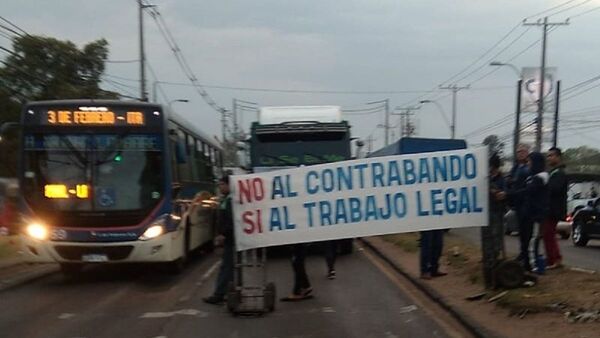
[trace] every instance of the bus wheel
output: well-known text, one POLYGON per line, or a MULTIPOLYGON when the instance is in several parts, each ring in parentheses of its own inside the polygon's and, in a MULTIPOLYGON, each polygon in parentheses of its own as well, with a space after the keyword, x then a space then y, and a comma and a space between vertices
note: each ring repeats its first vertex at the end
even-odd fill
POLYGON ((63 275, 68 277, 72 277, 76 276, 80 274, 83 268, 84 264, 80 263, 60 263, 60 269, 63 275))

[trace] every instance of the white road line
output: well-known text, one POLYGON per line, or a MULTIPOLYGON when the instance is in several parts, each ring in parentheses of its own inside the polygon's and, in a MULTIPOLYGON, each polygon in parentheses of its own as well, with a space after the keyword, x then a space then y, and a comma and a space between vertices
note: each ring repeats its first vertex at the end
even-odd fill
POLYGON ((206 312, 194 309, 182 309, 182 310, 167 312, 148 312, 143 314, 138 318, 154 318, 152 319, 161 318, 167 318, 172 317, 176 315, 183 315, 204 318, 208 316, 208 313, 206 312))
POLYGON ((199 286, 203 284, 218 267, 220 266, 221 262, 220 260, 219 260, 212 265, 205 274, 203 274, 201 278, 201 279, 195 284, 199 286))
POLYGON ((75 316, 75 314, 71 313, 63 313, 58 316, 58 319, 69 319, 75 316))

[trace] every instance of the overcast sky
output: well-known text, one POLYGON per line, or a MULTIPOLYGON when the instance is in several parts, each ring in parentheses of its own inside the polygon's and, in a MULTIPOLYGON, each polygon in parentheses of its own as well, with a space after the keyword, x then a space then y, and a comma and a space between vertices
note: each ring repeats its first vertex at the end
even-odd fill
MULTIPOLYGON (((153 0, 195 74, 201 84, 219 86, 349 92, 383 92, 363 94, 284 93, 205 88, 218 105, 230 109, 233 97, 264 105, 339 105, 346 109, 362 109, 367 102, 389 99, 391 108, 413 105, 424 99, 437 100, 449 119, 453 102, 448 91, 424 92, 445 84, 470 85, 470 89, 459 91, 457 103, 457 137, 465 137, 471 143, 479 143, 489 134, 508 135, 514 126, 509 114, 514 113, 517 75, 510 67, 486 66, 492 60, 509 61, 517 67, 540 66, 541 50, 540 43, 516 56, 541 37, 541 28, 519 25, 525 18, 556 6, 563 5, 548 13, 552 22, 560 22, 571 16, 570 25, 559 26, 548 35, 547 65, 557 67, 563 90, 600 74, 599 10, 600 0, 506 0, 502 1, 468 0, 393 0, 245 1, 153 0), (506 38, 472 67, 450 81, 446 81, 479 58, 509 32, 506 38), (489 130, 476 131, 505 117, 504 121, 489 130)), ((31 34, 44 35, 75 42, 80 46, 99 38, 106 38, 110 45, 110 60, 123 61, 139 59, 137 4, 135 0, 107 0, 97 1, 63 0, 43 1, 21 0, 2 3, 2 15, 31 34)), ((592 88, 598 81, 564 96, 561 108, 563 121, 559 135, 559 146, 566 147, 585 145, 600 147, 600 137, 593 126, 600 112, 600 87, 592 88)), ((161 85, 170 100, 188 99, 190 103, 174 103, 173 107, 207 133, 220 136, 220 117, 202 99, 192 87, 161 85)), ((145 21, 147 59, 160 81, 181 82, 187 81, 152 18, 146 14, 145 21)), ((108 63, 105 88, 131 95, 139 94, 139 64, 131 63, 108 63)), ((418 135, 424 137, 449 137, 449 130, 436 104, 425 104, 415 113, 418 135)), ((371 134, 375 139, 374 149, 383 145, 383 111, 364 115, 345 115, 353 127, 353 136, 365 139, 371 134)), ((255 114, 248 112, 240 119, 246 131, 255 114)), ((9 47, 10 41, 0 36, 0 46, 9 47)), ((152 92, 154 78, 149 74, 148 90, 152 92)), ((391 124, 398 125, 398 115, 392 115, 391 124)), ((532 23, 541 16, 532 16, 527 20, 532 23)), ((397 137, 399 127, 392 130, 397 137)))

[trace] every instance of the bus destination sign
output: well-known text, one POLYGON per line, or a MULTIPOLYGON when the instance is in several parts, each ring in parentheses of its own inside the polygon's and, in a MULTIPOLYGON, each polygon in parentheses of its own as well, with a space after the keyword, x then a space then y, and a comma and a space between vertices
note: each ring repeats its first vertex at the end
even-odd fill
POLYGON ((50 125, 96 125, 109 126, 116 125, 139 126, 145 126, 145 115, 140 111, 127 111, 116 113, 103 107, 105 109, 84 109, 88 107, 81 107, 80 110, 47 110, 47 123, 50 125))

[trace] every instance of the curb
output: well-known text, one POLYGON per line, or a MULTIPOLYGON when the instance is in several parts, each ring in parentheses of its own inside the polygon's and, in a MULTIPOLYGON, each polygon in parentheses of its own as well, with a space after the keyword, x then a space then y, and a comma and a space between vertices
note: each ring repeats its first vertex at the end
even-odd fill
POLYGON ((27 284, 35 281, 54 273, 58 272, 61 269, 55 264, 38 264, 34 265, 23 263, 17 263, 13 265, 3 267, 0 271, 0 292, 6 291, 15 287, 27 284))
POLYGON ((476 337, 486 338, 487 337, 499 337, 490 332, 475 321, 451 305, 445 302, 444 298, 436 291, 420 281, 405 271, 402 267, 387 256, 367 239, 359 238, 358 240, 374 252, 379 257, 392 267, 393 269, 411 282, 416 287, 432 300, 439 305, 450 314, 471 333, 476 337))

